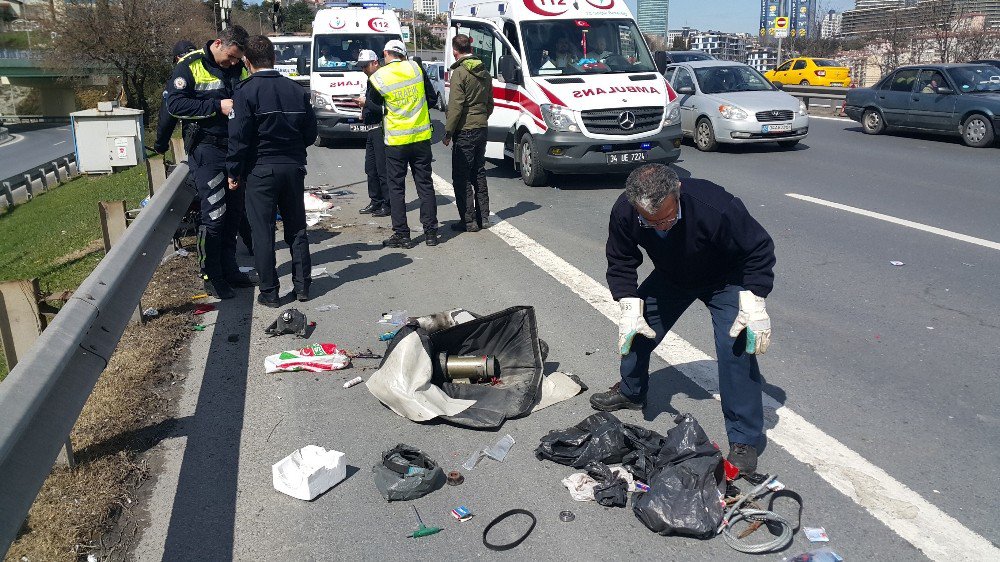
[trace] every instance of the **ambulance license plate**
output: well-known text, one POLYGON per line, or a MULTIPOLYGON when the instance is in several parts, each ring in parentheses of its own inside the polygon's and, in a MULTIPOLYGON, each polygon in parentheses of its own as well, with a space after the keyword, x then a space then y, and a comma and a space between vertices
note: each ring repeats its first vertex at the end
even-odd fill
POLYGON ((628 152, 607 153, 607 162, 609 165, 637 163, 646 161, 646 151, 632 151, 628 152))
POLYGON ((791 132, 791 124, 773 124, 771 125, 762 125, 761 133, 768 133, 791 132))
POLYGON ((371 130, 376 127, 373 125, 355 124, 350 126, 349 130, 352 132, 366 132, 371 130))

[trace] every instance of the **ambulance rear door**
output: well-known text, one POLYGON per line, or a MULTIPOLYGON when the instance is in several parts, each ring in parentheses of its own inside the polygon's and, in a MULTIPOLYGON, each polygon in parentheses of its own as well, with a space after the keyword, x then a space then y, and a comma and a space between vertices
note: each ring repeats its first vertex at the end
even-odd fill
POLYGON ((520 101, 527 97, 523 87, 513 84, 505 83, 500 72, 500 59, 504 56, 511 56, 520 63, 518 54, 494 23, 485 19, 462 16, 451 18, 445 48, 446 74, 445 89, 450 100, 450 83, 451 67, 455 61, 451 46, 452 39, 459 34, 469 35, 472 39, 473 54, 483 62, 492 78, 494 110, 488 121, 488 138, 486 157, 493 159, 504 159, 504 146, 508 133, 515 124, 522 112, 520 101))

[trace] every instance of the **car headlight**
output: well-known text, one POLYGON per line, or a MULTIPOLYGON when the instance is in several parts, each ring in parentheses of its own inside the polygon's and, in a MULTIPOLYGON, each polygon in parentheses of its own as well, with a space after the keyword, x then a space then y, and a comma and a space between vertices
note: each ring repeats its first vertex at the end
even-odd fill
POLYGON ((541 104, 540 107, 545 122, 548 127, 558 132, 580 132, 580 128, 576 121, 574 114, 571 110, 563 106, 548 104, 541 104))
POLYGON ((681 123, 680 104, 676 102, 672 103, 667 105, 664 112, 663 127, 667 127, 681 123))
POLYGON ((719 111, 722 117, 726 119, 737 120, 745 120, 748 118, 748 114, 743 110, 737 107, 729 105, 719 105, 719 111))
POLYGON ((333 110, 333 105, 331 97, 323 94, 314 92, 313 95, 313 104, 314 108, 333 110))
POLYGON ((806 105, 803 100, 802 102, 800 99, 799 110, 799 115, 804 116, 808 114, 808 109, 806 105))

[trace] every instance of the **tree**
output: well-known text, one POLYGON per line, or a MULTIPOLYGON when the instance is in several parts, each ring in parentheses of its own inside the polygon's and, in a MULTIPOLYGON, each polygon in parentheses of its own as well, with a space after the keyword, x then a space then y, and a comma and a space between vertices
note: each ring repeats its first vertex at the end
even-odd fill
POLYGON ((671 45, 671 50, 675 51, 679 51, 688 50, 688 46, 685 40, 682 36, 676 36, 673 40, 672 47, 671 45))
POLYGON ((150 99, 161 99, 160 92, 172 69, 171 48, 178 39, 189 39, 198 44, 213 35, 211 13, 205 5, 196 0, 99 0, 93 4, 66 4, 64 11, 47 24, 49 31, 54 31, 54 49, 47 55, 46 64, 56 68, 83 68, 97 66, 111 67, 119 74, 128 106, 144 111, 147 120, 152 113, 150 99), (178 18, 176 14, 186 14, 186 18, 178 18))
POLYGON ((648 34, 643 34, 643 36, 649 49, 654 52, 659 51, 667 51, 667 45, 665 40, 662 36, 658 35, 648 34))
POLYGON ((984 24, 981 28, 962 31, 957 38, 956 61, 966 61, 986 59, 995 59, 1000 57, 1000 29, 993 27, 988 27, 984 24))
POLYGON ((920 4, 919 8, 922 12, 921 19, 929 30, 931 40, 934 46, 937 62, 947 63, 952 62, 958 33, 958 27, 964 22, 964 6, 958 5, 957 0, 934 0, 920 4))
POLYGON ((305 2, 297 2, 284 9, 284 31, 287 33, 294 33, 310 31, 315 14, 309 4, 305 2))
POLYGON ((885 11, 878 23, 877 28, 870 36, 871 40, 867 48, 870 54, 874 56, 883 76, 901 66, 912 50, 914 33, 909 19, 903 15, 903 10, 892 9, 885 11))

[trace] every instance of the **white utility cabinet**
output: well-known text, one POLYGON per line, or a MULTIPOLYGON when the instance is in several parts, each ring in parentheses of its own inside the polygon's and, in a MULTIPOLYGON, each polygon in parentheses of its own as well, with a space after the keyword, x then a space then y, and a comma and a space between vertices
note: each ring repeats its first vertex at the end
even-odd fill
POLYGON ((144 160, 142 114, 141 110, 113 106, 110 102, 100 102, 97 108, 70 113, 77 162, 80 172, 90 174, 111 173, 119 169, 135 166, 144 160))

